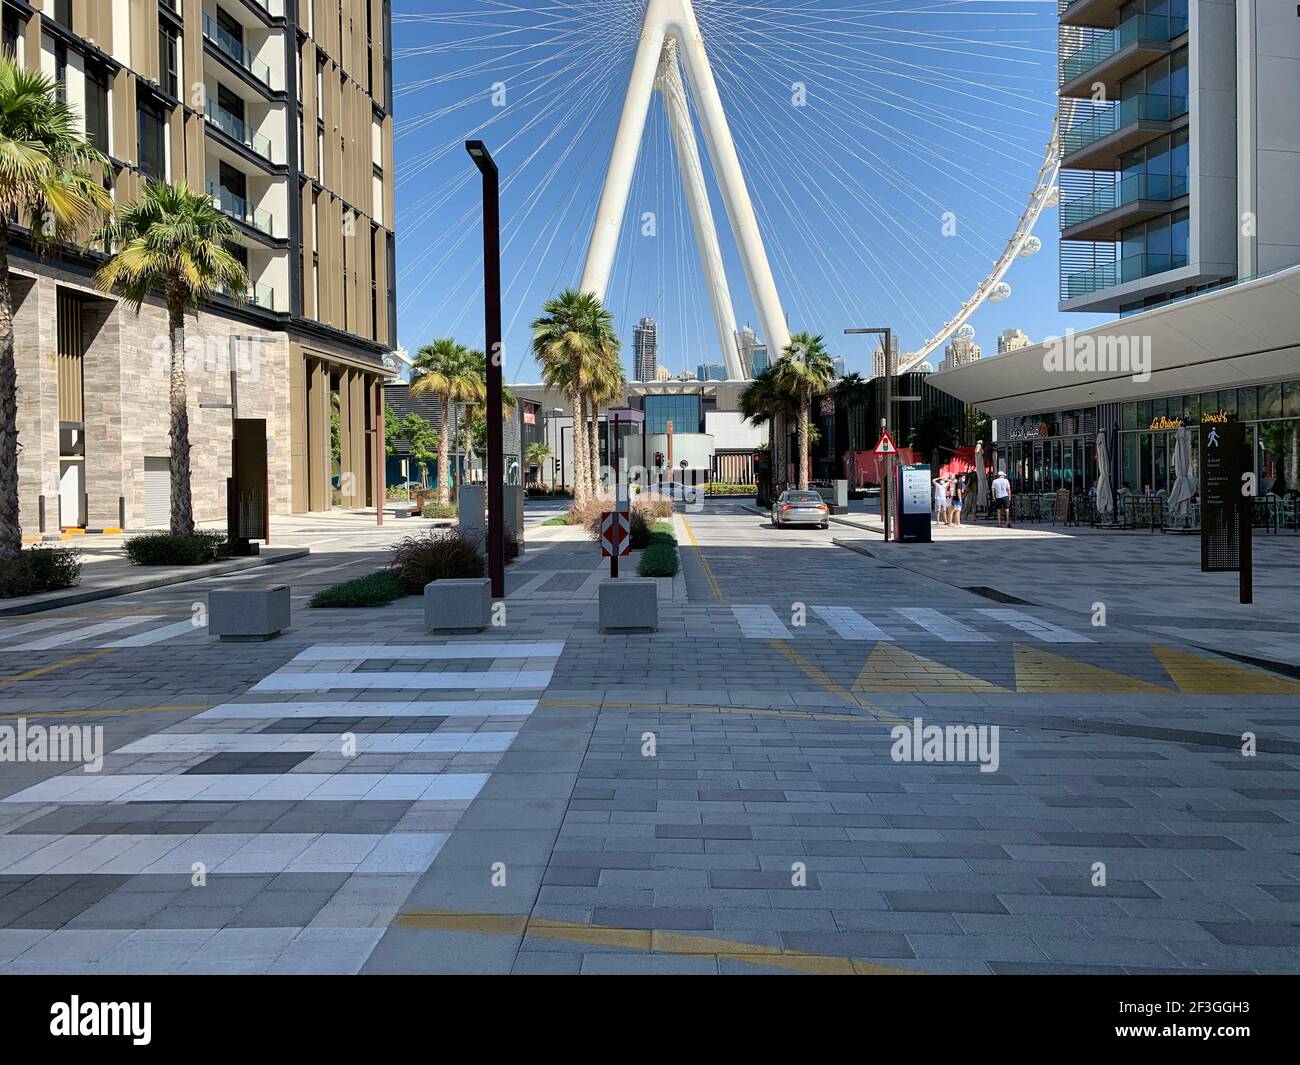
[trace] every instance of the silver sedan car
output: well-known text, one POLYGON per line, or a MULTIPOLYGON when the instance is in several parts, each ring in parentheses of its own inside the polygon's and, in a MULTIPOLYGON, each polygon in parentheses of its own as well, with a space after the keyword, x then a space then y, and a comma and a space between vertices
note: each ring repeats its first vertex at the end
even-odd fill
POLYGON ((817 492, 804 490, 788 490, 783 492, 772 507, 772 522, 774 527, 781 528, 792 525, 816 525, 823 529, 829 529, 829 509, 817 492))

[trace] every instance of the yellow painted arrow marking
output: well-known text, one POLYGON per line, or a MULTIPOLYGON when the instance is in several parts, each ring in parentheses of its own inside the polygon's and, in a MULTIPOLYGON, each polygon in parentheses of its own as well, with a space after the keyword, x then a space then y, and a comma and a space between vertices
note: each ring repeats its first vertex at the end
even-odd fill
POLYGON ((975 676, 881 641, 876 645, 853 686, 853 691, 988 693, 1007 693, 1006 689, 975 676))
POLYGON ((1084 693, 1095 694, 1134 693, 1171 694, 1171 689, 1077 660, 1055 655, 1039 648, 1015 644, 1014 649, 1017 688, 1018 693, 1084 693))
POLYGON ((1300 683, 1262 670, 1217 659, 1212 659, 1165 646, 1152 644, 1151 648, 1181 692, 1192 694, 1259 694, 1300 695, 1300 683))

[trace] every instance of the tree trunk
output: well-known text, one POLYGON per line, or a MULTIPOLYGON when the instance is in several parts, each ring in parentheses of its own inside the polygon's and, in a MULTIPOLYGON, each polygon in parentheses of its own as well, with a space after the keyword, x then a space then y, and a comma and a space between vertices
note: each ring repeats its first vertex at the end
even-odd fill
POLYGON ((191 491, 191 471, 184 342, 184 303, 179 293, 174 290, 168 292, 167 308, 171 338, 171 360, 169 394, 170 414, 170 478, 171 534, 178 536, 191 536, 195 533, 191 491))
POLYGON ((809 435, 810 413, 810 401, 806 398, 801 402, 798 418, 798 431, 797 444, 799 453, 798 458, 798 485, 801 490, 807 490, 809 486, 809 435))
POLYGON ((591 466, 593 493, 599 492, 602 484, 599 439, 599 404, 593 396, 590 400, 590 407, 591 419, 589 431, 590 435, 590 452, 589 457, 591 466))
POLYGON ((0 559, 17 558, 21 550, 21 530, 19 520, 17 403, 17 383, 12 304, 8 268, 8 231, 6 218, 0 225, 0 559))
POLYGON ((584 402, 579 392, 575 389, 570 395, 573 419, 573 456, 574 478, 574 503, 579 507, 585 504, 587 497, 586 487, 588 470, 586 444, 587 440, 584 421, 584 402))
POLYGON ((444 393, 440 397, 440 429, 437 458, 438 483, 437 490, 437 498, 439 505, 446 506, 450 504, 450 445, 452 430, 450 422, 450 397, 444 393))

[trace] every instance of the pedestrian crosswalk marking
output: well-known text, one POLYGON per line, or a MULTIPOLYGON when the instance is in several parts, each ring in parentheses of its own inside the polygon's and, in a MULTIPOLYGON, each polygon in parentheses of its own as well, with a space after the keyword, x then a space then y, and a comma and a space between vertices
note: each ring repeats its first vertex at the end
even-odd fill
POLYGON ((1245 694, 1300 695, 1300 683, 1268 672, 1218 659, 1212 659, 1161 645, 1151 644, 1153 651, 1170 677, 1181 692, 1192 694, 1245 694))
POLYGON ((890 641, 894 638, 873 623, 865 619, 855 609, 838 606, 822 606, 814 605, 811 610, 844 640, 849 641, 890 641))
POLYGON ((206 628, 205 624, 196 625, 191 617, 183 621, 153 629, 137 634, 112 640, 99 644, 99 648, 126 648, 148 646, 188 633, 206 628))
POLYGON ((1001 622, 1048 643, 1090 643, 1094 642, 1091 638, 1057 626, 1017 610, 1006 608, 980 608, 976 612, 996 621, 1001 622))
POLYGON ((566 645, 562 642, 511 642, 480 643, 476 642, 412 645, 342 645, 316 644, 295 655, 294 662, 409 659, 452 660, 471 658, 558 658, 566 645))
POLYGON ((908 620, 930 632, 946 642, 992 642, 990 637, 974 630, 937 610, 926 608, 895 608, 896 612, 908 620))
POLYGON ((80 642, 102 634, 139 625, 160 619, 161 615, 129 615, 82 627, 77 627, 7 649, 14 652, 41 651, 60 648, 66 645, 80 642))
POLYGON ((0 876, 192 874, 194 862, 201 862, 210 874, 342 873, 347 874, 421 874, 428 868, 448 838, 448 833, 203 833, 189 833, 48 835, 42 834, 8 835, 0 845, 0 876))
POLYGON ((327 800, 340 801, 468 801, 474 798, 488 778, 481 773, 303 773, 253 774, 249 773, 199 774, 192 773, 87 775, 77 772, 45 780, 2 799, 2 803, 119 803, 139 801, 156 802, 309 801, 327 800))
POLYGON ((901 692, 1006 693, 1006 689, 980 678, 898 647, 887 644, 877 644, 852 687, 854 691, 901 692))
MULTIPOLYGON (((340 747, 339 735, 324 733, 217 733, 210 732, 176 733, 163 732, 143 737, 115 750, 113 754, 194 753, 309 753, 338 752, 340 747)), ((354 736, 356 754, 461 753, 504 752, 519 734, 513 731, 490 731, 486 732, 436 732, 362 733, 354 736)))
POLYGON ((1171 689, 1084 662, 1055 655, 1042 649, 1017 644, 1013 647, 1017 692, 1046 694, 1059 693, 1109 694, 1142 693, 1170 695, 1171 689))
POLYGON ((544 689, 550 684, 552 670, 500 670, 476 672, 330 672, 274 673, 255 684, 251 691, 316 691, 346 689, 388 690, 432 689, 436 690, 499 689, 544 689))
POLYGON ((465 717, 528 716, 536 709, 537 699, 522 700, 447 700, 397 701, 340 701, 225 703, 201 712, 190 720, 213 719, 258 719, 337 718, 350 719, 416 717, 465 717))
POLYGON ((775 639, 793 639, 793 634, 781 621, 771 606, 737 606, 733 605, 731 609, 744 635, 748 638, 775 639))

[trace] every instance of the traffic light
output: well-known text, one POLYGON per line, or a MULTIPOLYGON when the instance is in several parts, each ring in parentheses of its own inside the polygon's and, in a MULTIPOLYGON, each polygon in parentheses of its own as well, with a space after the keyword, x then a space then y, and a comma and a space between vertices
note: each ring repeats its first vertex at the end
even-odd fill
POLYGON ((654 458, 655 466, 659 468, 663 467, 665 462, 665 455, 661 452, 656 452, 654 458))

